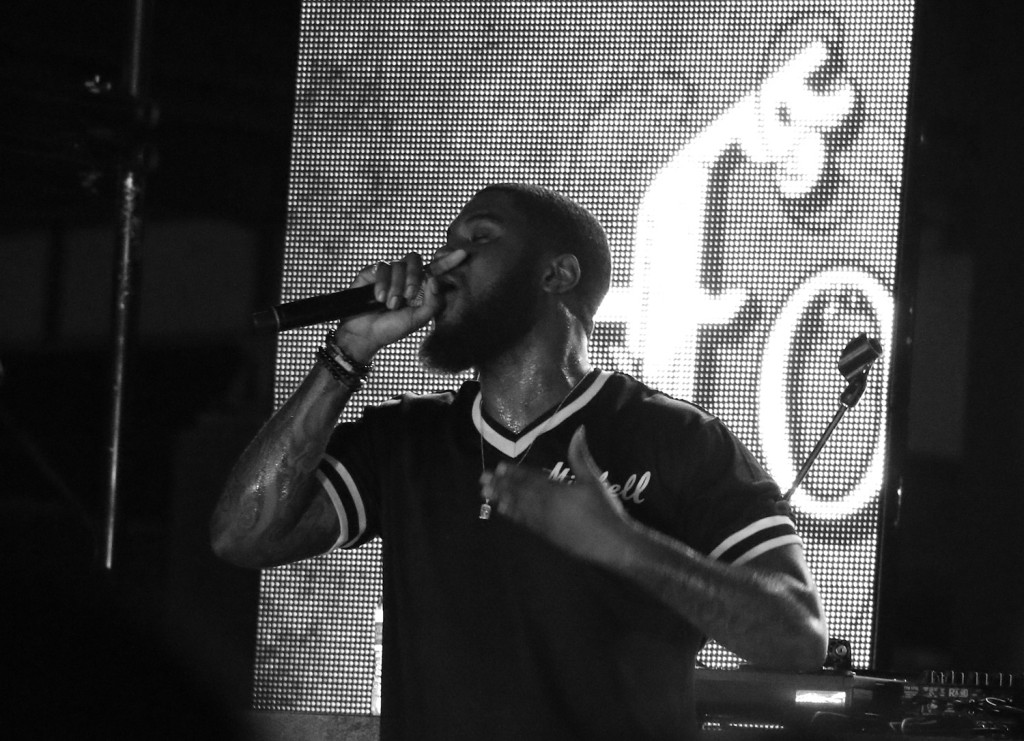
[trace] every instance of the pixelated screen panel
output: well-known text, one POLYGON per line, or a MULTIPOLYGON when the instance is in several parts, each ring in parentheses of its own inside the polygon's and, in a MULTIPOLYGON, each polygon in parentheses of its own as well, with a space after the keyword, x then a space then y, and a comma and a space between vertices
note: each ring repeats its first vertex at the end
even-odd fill
MULTIPOLYGON (((672 395, 696 401, 724 418, 786 489, 834 414, 847 383, 837 370, 839 353, 862 332, 884 346, 860 403, 847 414, 793 499, 797 521, 824 598, 833 637, 850 640, 855 668, 871 664, 894 288, 912 14, 910 0, 806 2, 337 2, 304 2, 282 300, 339 290, 366 264, 439 247, 448 224, 476 189, 495 181, 528 181, 558 189, 591 208, 609 231, 615 264, 612 291, 600 312, 593 350, 597 366, 627 372, 672 395)), ((373 613, 380 587, 378 542, 352 552, 333 554, 264 573, 260 601, 255 698, 257 708, 362 713, 370 711, 373 613)), ((353 411, 400 393, 456 387, 460 381, 422 371, 417 360, 418 334, 380 354, 372 380, 349 407, 353 411)), ((281 335, 276 398, 281 403, 308 370, 325 326, 281 335)), ((735 658, 713 644, 700 657, 711 666, 734 666, 735 658)))

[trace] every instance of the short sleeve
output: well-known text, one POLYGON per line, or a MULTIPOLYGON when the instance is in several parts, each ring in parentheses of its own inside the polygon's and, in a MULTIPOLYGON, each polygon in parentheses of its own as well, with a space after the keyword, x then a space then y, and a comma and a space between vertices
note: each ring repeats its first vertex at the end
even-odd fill
POLYGON ((370 540, 379 533, 378 512, 379 490, 372 432, 374 410, 367 410, 359 421, 340 424, 334 431, 317 469, 316 475, 321 487, 333 504, 340 526, 340 535, 331 550, 338 548, 354 548, 370 540))
POLYGON ((685 459, 690 463, 684 477, 684 511, 682 515, 687 540, 713 559, 735 564, 742 564, 770 550, 790 544, 803 545, 778 487, 752 454, 721 420, 709 416, 692 432, 686 444, 685 459))

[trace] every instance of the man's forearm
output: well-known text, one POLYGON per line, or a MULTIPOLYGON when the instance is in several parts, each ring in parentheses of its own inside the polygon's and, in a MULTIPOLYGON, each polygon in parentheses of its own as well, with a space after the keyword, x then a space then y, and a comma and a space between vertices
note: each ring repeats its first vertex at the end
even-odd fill
POLYGON ((752 663, 769 668, 793 670, 810 670, 822 667, 827 646, 827 627, 813 582, 801 560, 789 559, 788 546, 762 555, 751 565, 734 566, 711 560, 689 547, 636 522, 628 522, 624 531, 623 547, 614 555, 605 558, 605 565, 655 595, 708 636, 752 663))
POLYGON ((314 555, 325 550, 336 532, 336 518, 323 501, 316 502, 317 487, 315 472, 330 436, 352 391, 318 363, 292 396, 267 422, 237 461, 211 519, 211 542, 216 553, 230 562, 247 567, 262 568, 314 555))
POLYGON ((364 313, 345 319, 317 353, 320 360, 293 396, 268 422, 238 461, 211 521, 211 540, 216 553, 235 564, 261 568, 323 553, 338 535, 339 522, 331 504, 318 485, 314 474, 344 405, 362 378, 369 372, 369 365, 376 352, 425 326, 444 305, 437 278, 461 264, 468 256, 466 249, 444 249, 425 271, 420 254, 410 253, 400 260, 367 266, 358 274, 351 287, 374 285, 376 298, 389 309, 364 313))

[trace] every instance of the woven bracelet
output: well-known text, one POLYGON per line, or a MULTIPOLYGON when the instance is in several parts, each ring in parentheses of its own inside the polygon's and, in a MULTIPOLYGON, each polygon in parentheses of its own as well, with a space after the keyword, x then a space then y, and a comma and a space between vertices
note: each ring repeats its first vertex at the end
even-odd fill
POLYGON ((328 331, 325 340, 325 345, 332 353, 337 361, 344 366, 348 366, 349 370, 359 377, 364 378, 372 371, 372 364, 365 364, 358 361, 353 358, 335 341, 333 332, 328 331))
POLYGON ((316 351, 316 357, 319 363, 325 367, 338 382, 347 387, 354 392, 360 389, 362 385, 362 378, 355 373, 344 368, 333 356, 329 350, 324 347, 319 347, 316 351))

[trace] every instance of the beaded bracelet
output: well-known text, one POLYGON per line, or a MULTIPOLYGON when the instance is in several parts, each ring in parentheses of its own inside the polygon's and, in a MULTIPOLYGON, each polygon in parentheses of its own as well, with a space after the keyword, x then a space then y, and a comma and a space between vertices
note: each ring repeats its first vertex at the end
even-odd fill
POLYGON ((362 378, 366 377, 372 369, 372 364, 365 364, 358 361, 353 358, 334 340, 334 332, 328 331, 325 340, 326 348, 331 351, 336 361, 356 375, 362 378))
POLYGON ((334 357, 331 352, 324 347, 319 347, 316 351, 316 358, 320 364, 324 366, 338 382, 347 387, 353 392, 361 389, 363 378, 355 373, 343 367, 334 357))

